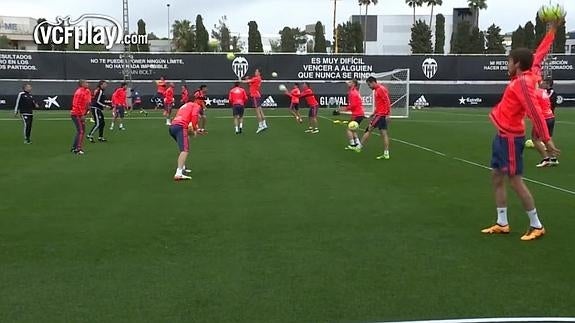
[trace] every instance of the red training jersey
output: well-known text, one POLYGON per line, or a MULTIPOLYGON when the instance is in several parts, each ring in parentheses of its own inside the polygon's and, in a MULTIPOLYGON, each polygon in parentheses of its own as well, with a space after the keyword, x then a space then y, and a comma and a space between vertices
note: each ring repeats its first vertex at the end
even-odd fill
POLYGON ((126 89, 121 87, 116 89, 112 95, 112 99, 111 97, 113 107, 114 106, 122 106, 126 107, 127 106, 126 89))
POLYGON ((205 104, 206 98, 204 91, 197 89, 194 93, 194 99, 197 104, 203 107, 205 107, 206 103, 205 104))
POLYGON ((79 87, 75 92, 73 98, 71 113, 72 116, 83 116, 87 113, 89 105, 91 101, 91 91, 87 88, 79 87))
POLYGON ((180 100, 183 105, 189 101, 189 93, 188 89, 184 88, 181 93, 181 100, 180 100))
POLYGON ((541 66, 544 58, 549 51, 555 37, 554 31, 550 31, 546 35, 537 49, 535 55, 532 69, 514 77, 506 89, 501 100, 490 113, 490 119, 495 126, 502 135, 525 136, 525 126, 524 119, 526 114, 530 118, 533 124, 534 132, 545 142, 549 141, 550 137, 539 101, 537 85, 541 78, 541 66))
POLYGON ((312 89, 310 88, 306 88, 301 92, 300 97, 301 98, 305 99, 307 104, 310 108, 314 108, 319 106, 318 102, 312 89))
POLYGON ((167 88, 166 81, 164 80, 158 80, 157 82, 156 80, 157 88, 157 93, 159 93, 164 94, 167 88))
POLYGON ((197 128, 197 123, 201 108, 198 104, 192 102, 188 102, 179 108, 177 113, 175 117, 172 122, 172 125, 179 125, 185 128, 187 128, 192 124, 194 128, 197 128))
POLYGON ((545 119, 551 119, 555 117, 553 111, 552 112, 551 98, 546 89, 538 89, 537 96, 538 101, 545 119))
POLYGON ((299 88, 296 87, 292 89, 288 95, 290 96, 292 105, 293 104, 299 104, 300 100, 301 92, 299 88))
POLYGON ((353 117, 364 117, 365 115, 363 108, 363 103, 362 98, 360 93, 357 89, 353 88, 348 93, 348 104, 347 111, 350 111, 353 117))
POLYGON ((384 116, 386 117, 390 115, 391 106, 391 102, 388 91, 386 87, 380 84, 379 83, 374 91, 375 101, 375 110, 374 114, 377 116, 384 116))
POLYGON ((229 95, 229 102, 231 106, 245 106, 247 101, 248 101, 248 97, 245 90, 243 88, 239 87, 235 87, 230 90, 229 95))
POLYGON ((164 93, 165 99, 164 97, 164 102, 166 105, 170 105, 174 103, 174 91, 172 87, 168 87, 165 91, 164 93))
POLYGON ((261 76, 254 76, 248 80, 250 96, 253 98, 257 98, 261 97, 261 86, 262 80, 261 76))

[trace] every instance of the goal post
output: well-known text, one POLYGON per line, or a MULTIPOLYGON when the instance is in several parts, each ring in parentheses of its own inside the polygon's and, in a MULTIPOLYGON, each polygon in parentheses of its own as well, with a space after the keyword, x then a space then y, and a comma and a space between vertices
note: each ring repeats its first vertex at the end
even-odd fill
MULTIPOLYGON (((389 93, 391 104, 391 118, 409 118, 409 112, 410 80, 410 69, 397 69, 391 71, 373 74, 372 76, 376 78, 378 82, 386 87, 389 93)), ((362 96, 364 103, 364 108, 366 116, 371 116, 374 112, 375 108, 374 95, 373 91, 369 87, 363 79, 360 85, 360 93, 362 96)))

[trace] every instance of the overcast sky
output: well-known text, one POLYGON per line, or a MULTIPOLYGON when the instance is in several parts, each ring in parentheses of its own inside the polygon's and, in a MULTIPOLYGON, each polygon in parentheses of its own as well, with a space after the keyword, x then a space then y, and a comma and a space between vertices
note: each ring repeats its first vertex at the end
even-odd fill
MULTIPOLYGON (((284 1, 270 0, 129 0, 131 25, 134 31, 138 18, 146 20, 148 33, 152 31, 161 37, 166 36, 168 27, 168 12, 166 4, 170 3, 170 20, 187 19, 194 21, 197 14, 201 14, 209 31, 222 15, 227 15, 232 32, 247 33, 247 22, 254 19, 259 23, 261 34, 275 34, 286 25, 303 28, 307 24, 312 24, 319 20, 328 26, 327 31, 328 37, 331 38, 333 14, 333 0, 290 0, 284 1)), ((16 1, 3 1, 0 15, 44 17, 51 21, 57 16, 71 15, 73 18, 85 13, 96 13, 110 15, 121 21, 122 15, 122 0, 89 0, 85 1, 71 0, 18 0, 16 1)), ((480 24, 484 30, 494 22, 506 32, 516 29, 518 25, 533 19, 538 8, 550 0, 487 0, 489 8, 481 14, 480 24)), ((412 10, 405 4, 405 0, 380 0, 377 6, 370 6, 370 14, 411 14, 412 10)), ((356 0, 338 0, 337 22, 347 21, 352 14, 358 14, 359 10, 356 0)), ((437 13, 451 14, 452 7, 466 7, 467 0, 444 0, 443 6, 436 9, 437 13)), ((569 13, 575 14, 575 0, 553 0, 553 2, 563 4, 569 13)), ((575 30, 575 19, 568 19, 567 30, 575 30)), ((417 13, 429 15, 429 7, 418 8, 417 13)))

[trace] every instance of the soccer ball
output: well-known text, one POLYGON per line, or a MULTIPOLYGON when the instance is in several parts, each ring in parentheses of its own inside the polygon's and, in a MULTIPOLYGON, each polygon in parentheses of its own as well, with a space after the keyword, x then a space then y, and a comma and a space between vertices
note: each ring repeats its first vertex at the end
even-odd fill
POLYGON ((271 74, 273 78, 277 78, 278 77, 278 73, 276 72, 272 72, 272 74, 271 74))
POLYGON ((285 92, 287 91, 287 87, 285 85, 281 84, 278 86, 279 91, 281 92, 285 92))
POLYGON ((565 9, 560 5, 556 4, 557 5, 543 6, 539 9, 538 14, 539 18, 544 22, 549 22, 560 21, 565 19, 567 13, 565 9))
POLYGON ((534 148, 535 146, 532 140, 530 139, 528 140, 526 140, 525 145, 526 148, 534 148))
POLYGON ((229 54, 228 52, 226 56, 227 58, 227 59, 231 61, 235 59, 235 54, 231 52, 229 52, 229 54))
POLYGON ((356 121, 352 121, 348 123, 348 129, 354 131, 358 129, 359 129, 359 125, 356 121))

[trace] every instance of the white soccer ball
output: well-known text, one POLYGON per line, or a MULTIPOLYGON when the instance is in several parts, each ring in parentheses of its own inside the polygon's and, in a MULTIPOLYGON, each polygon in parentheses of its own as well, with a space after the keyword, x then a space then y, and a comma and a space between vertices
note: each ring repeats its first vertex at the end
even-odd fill
POLYGON ((287 90, 287 88, 284 84, 280 84, 278 87, 279 91, 284 92, 288 91, 287 90))
POLYGON ((272 72, 272 74, 271 74, 273 78, 277 78, 278 77, 278 73, 276 72, 272 72))

